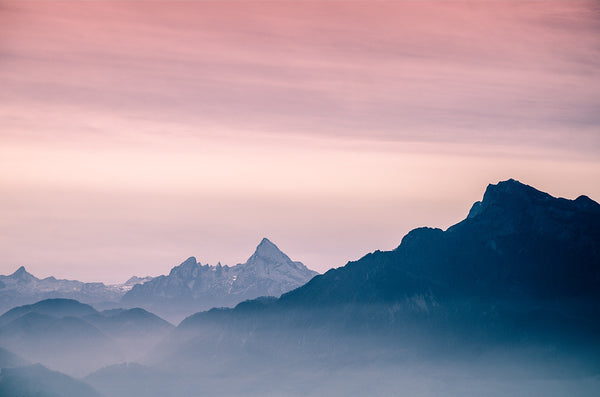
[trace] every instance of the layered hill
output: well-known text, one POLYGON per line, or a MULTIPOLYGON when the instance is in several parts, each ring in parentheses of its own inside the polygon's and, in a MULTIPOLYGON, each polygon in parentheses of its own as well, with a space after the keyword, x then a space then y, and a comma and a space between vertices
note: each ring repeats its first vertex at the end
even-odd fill
MULTIPOLYGON (((92 372, 84 380, 106 396, 218 395, 480 395, 585 396, 597 394, 600 365, 600 205, 584 195, 572 200, 553 197, 515 180, 488 186, 481 202, 475 203, 465 220, 445 230, 421 228, 409 232, 395 250, 374 253, 312 278, 307 283, 282 295, 245 300, 232 308, 216 308, 189 316, 175 329, 141 308, 100 311, 75 301, 50 300, 9 310, 0 319, 0 354, 8 364, 39 361, 74 376, 92 372)), ((245 264, 233 267, 201 265, 192 257, 167 275, 133 288, 154 304, 191 307, 216 296, 233 296, 237 299, 266 290, 268 295, 277 295, 300 279, 305 270, 265 239, 245 264)), ((31 382, 55 376, 36 366, 31 382)), ((25 379, 19 371, 7 371, 5 379, 25 379)))
POLYGON ((214 307, 231 307, 245 300, 265 296, 278 296, 304 284, 318 273, 309 269, 300 262, 293 261, 274 244, 266 238, 260 242, 253 254, 245 263, 230 267, 219 264, 217 266, 203 265, 197 262, 196 258, 192 257, 172 269, 168 275, 160 276, 148 282, 136 285, 122 297, 121 303, 125 306, 143 307, 168 319, 179 320, 189 314, 214 307))
POLYGON ((136 358, 149 349, 173 328, 171 324, 151 313, 139 308, 126 310, 122 309, 110 310, 99 312, 90 306, 73 300, 63 299, 49 299, 30 305, 13 308, 0 317, 0 346, 18 354, 32 362, 40 362, 52 368, 71 374, 82 375, 101 367, 126 359, 136 358))

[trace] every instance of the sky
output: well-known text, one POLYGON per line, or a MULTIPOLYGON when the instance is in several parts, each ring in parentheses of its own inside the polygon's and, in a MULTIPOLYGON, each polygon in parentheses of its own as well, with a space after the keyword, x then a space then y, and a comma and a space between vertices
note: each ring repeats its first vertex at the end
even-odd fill
POLYGON ((574 198, 583 194, 600 201, 600 4, 592 1, 213 1, 0 1, 0 274, 10 274, 22 265, 38 277, 54 276, 85 281, 122 282, 131 276, 160 275, 192 255, 205 265, 244 263, 264 236, 270 239, 288 255, 320 273, 373 251, 394 249, 409 230, 422 226, 446 228, 464 219, 474 201, 480 200, 487 185, 512 177, 558 197, 574 198))

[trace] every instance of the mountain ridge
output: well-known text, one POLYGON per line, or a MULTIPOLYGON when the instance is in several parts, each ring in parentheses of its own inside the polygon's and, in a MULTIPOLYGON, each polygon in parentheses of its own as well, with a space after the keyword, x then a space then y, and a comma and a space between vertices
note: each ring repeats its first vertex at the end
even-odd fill
POLYGON ((166 318, 181 318, 196 311, 216 307, 233 306, 242 301, 265 295, 277 296, 303 284, 318 273, 309 269, 300 262, 294 262, 273 243, 264 237, 246 263, 229 266, 201 264, 192 256, 170 270, 169 274, 157 277, 146 283, 136 285, 122 297, 121 303, 126 306, 140 306, 157 313, 166 318))
POLYGON ((41 279, 28 272, 24 266, 20 266, 16 271, 9 275, 0 275, 0 313, 15 307, 34 303, 46 299, 73 299, 91 304, 104 304, 108 302, 116 302, 130 289, 137 283, 149 281, 152 277, 132 277, 123 284, 106 284, 99 282, 84 282, 76 280, 58 279, 52 276, 41 279))
POLYGON ((556 198, 512 179, 488 186, 482 200, 464 220, 444 230, 426 227, 414 229, 405 235, 398 247, 390 251, 376 251, 313 278, 302 286, 282 295, 279 299, 245 301, 232 309, 201 312, 186 318, 156 352, 159 361, 175 356, 195 360, 188 352, 204 352, 229 358, 250 356, 260 347, 276 357, 298 356, 307 359, 325 354, 326 359, 358 362, 374 356, 394 360, 407 354, 436 356, 450 351, 454 354, 476 354, 480 346, 502 349, 525 349, 529 340, 535 340, 535 348, 559 352, 556 357, 575 354, 578 359, 595 368, 600 345, 600 205, 587 197, 571 200, 556 198), (370 346, 361 350, 352 346, 370 346))
MULTIPOLYGON (((360 271, 365 278, 377 279, 384 286, 385 278, 405 280, 416 274, 428 278, 432 288, 444 292, 456 281, 472 294, 476 290, 483 294, 487 289, 496 290, 485 273, 491 271, 495 277, 502 277, 501 281, 510 281, 510 277, 526 277, 530 286, 535 285, 534 274, 525 274, 531 263, 538 264, 543 260, 555 266, 552 270, 560 273, 544 284, 536 287, 537 293, 546 288, 563 289, 558 280, 568 280, 575 276, 576 271, 559 263, 568 263, 567 255, 574 255, 579 261, 579 270, 583 273, 572 282, 571 293, 576 286, 587 286, 585 292, 600 292, 600 250, 595 242, 600 241, 600 205, 589 198, 571 200, 555 197, 512 179, 487 186, 482 202, 475 203, 466 218, 444 231, 436 228, 416 228, 405 235, 397 248, 387 252, 377 251, 337 269, 332 269, 303 286, 282 296, 282 300, 291 302, 301 295, 312 295, 315 301, 319 296, 315 290, 308 292, 311 283, 330 284, 328 290, 335 286, 335 278, 362 266, 360 262, 389 261, 398 264, 386 266, 376 265, 370 268, 363 265, 360 271), (573 239, 579 245, 567 253, 560 248, 573 239), (524 245, 509 258, 506 254, 515 246, 524 245), (487 267, 481 267, 481 258, 486 258, 487 267), (510 263, 522 264, 522 268, 510 263), (588 285, 594 279, 594 287, 588 285), (452 249, 461 246, 460 250, 452 249)), ((521 293, 525 290, 517 291, 513 282, 511 291, 521 293)), ((345 296, 340 292, 337 297, 345 296)))

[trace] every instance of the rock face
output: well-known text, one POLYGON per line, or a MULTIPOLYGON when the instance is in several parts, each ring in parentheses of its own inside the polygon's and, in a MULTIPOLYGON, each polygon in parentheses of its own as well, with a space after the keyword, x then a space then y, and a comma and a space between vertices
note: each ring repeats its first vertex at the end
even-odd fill
POLYGON ((278 296, 302 285, 317 274, 299 262, 294 262, 265 237, 261 242, 246 263, 230 267, 219 264, 216 266, 202 265, 192 256, 178 266, 174 267, 167 276, 161 276, 143 284, 136 285, 122 298, 121 303, 129 307, 138 306, 154 312, 168 319, 181 318, 192 313, 214 307, 226 307, 233 306, 242 301, 263 296, 278 296))
POLYGON ((17 271, 10 275, 0 275, 0 313, 19 305, 31 304, 45 299, 60 298, 74 299, 82 302, 91 303, 118 302, 121 297, 136 284, 149 281, 151 277, 140 278, 135 276, 131 278, 124 284, 106 285, 99 282, 89 283, 73 280, 63 280, 52 277, 40 279, 27 272, 22 265, 17 271))

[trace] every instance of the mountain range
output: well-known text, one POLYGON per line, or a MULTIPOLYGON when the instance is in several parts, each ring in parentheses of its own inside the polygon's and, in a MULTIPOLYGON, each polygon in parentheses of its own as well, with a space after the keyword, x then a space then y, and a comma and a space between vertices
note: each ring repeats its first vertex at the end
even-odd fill
POLYGON ((53 368, 73 374, 83 375, 103 365, 126 359, 136 359, 174 328, 171 324, 151 313, 139 308, 126 310, 122 309, 107 310, 100 312, 89 305, 68 299, 48 299, 29 305, 16 307, 0 316, 0 346, 33 362, 41 362, 53 368))
POLYGON ((118 302, 124 294, 136 284, 148 281, 153 277, 132 277, 124 283, 108 285, 98 282, 87 283, 75 280, 57 279, 51 276, 43 279, 39 279, 27 271, 23 265, 10 275, 0 275, 0 313, 19 305, 31 304, 41 300, 55 298, 65 298, 93 304, 104 304, 108 302, 118 302))
POLYGON ((40 386, 49 378, 53 385, 91 395, 97 392, 109 397, 133 396, 254 395, 530 395, 535 396, 596 395, 600 382, 600 205, 584 195, 572 200, 555 197, 512 179, 488 186, 481 201, 475 203, 464 220, 447 229, 417 228, 408 233, 393 251, 377 251, 318 276, 292 260, 265 238, 245 264, 232 267, 200 265, 193 257, 172 269, 171 273, 133 286, 122 298, 123 305, 148 305, 167 311, 171 304, 180 314, 214 301, 217 307, 190 315, 176 327, 143 309, 117 309, 101 311, 72 300, 52 299, 11 309, 0 317, 0 362, 24 367, 0 372, 0 389, 25 383, 40 386), (89 375, 79 381, 27 363, 36 361, 74 376, 89 375))
POLYGON ((212 266, 199 264, 192 256, 178 266, 172 268, 169 274, 157 277, 132 277, 122 284, 107 285, 98 282, 88 283, 72 280, 60 280, 53 277, 38 279, 21 267, 11 275, 0 277, 0 312, 18 305, 31 304, 43 299, 60 298, 67 298, 90 304, 102 309, 123 307, 128 308, 141 307, 153 312, 171 321, 176 322, 193 313, 215 307, 232 307, 245 300, 265 296, 278 296, 302 285, 319 273, 309 269, 300 262, 293 261, 268 239, 264 238, 246 263, 233 266, 221 265, 212 266))
POLYGON ((217 266, 201 265, 193 256, 171 270, 169 275, 160 276, 142 284, 136 285, 121 298, 121 304, 126 307, 142 307, 170 320, 180 320, 187 315, 214 307, 232 307, 243 301, 261 296, 278 296, 304 284, 318 274, 301 263, 293 261, 268 239, 264 238, 257 247, 255 251, 245 263, 230 267, 219 264, 217 266))
POLYGON ((242 365, 246 359, 257 365, 256 351, 261 351, 265 365, 290 357, 312 361, 316 357, 344 364, 377 360, 397 362, 415 356, 454 354, 468 355, 479 354, 483 345, 490 350, 517 349, 527 361, 577 360, 595 371, 600 369, 600 235, 600 205, 586 196, 571 200, 553 197, 512 179, 487 187, 482 202, 476 202, 465 220, 447 229, 418 228, 408 233, 397 248, 388 252, 377 251, 344 266, 315 277, 303 286, 283 295, 278 299, 260 299, 241 303, 234 309, 215 309, 187 317, 154 353, 154 360, 193 367, 204 364, 197 359, 205 355, 221 358, 223 366, 242 365), (547 358, 548 350, 555 355, 547 358))

